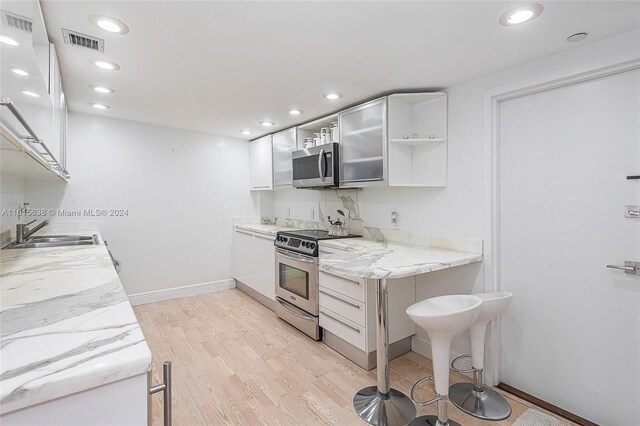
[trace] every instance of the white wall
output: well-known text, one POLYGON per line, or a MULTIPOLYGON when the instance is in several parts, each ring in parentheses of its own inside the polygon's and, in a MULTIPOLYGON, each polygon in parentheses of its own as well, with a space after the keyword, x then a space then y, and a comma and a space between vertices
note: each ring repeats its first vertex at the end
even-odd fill
MULTIPOLYGON (((17 209, 24 201, 24 197, 25 183, 23 179, 7 173, 3 172, 0 175, 0 210, 8 210, 17 209)), ((0 215, 0 229, 4 229, 11 226, 16 225, 18 217, 10 212, 6 212, 7 214, 0 215)))
MULTIPOLYGON (((75 113, 69 115, 68 146, 68 168, 71 174, 69 183, 26 182, 25 199, 35 208, 94 209, 128 209, 129 216, 99 218, 99 229, 122 266, 120 277, 128 295, 229 279, 232 226, 232 216, 257 216, 257 208, 249 190, 248 143, 242 140, 75 113)), ((97 220, 86 216, 79 220, 97 220)))
MULTIPOLYGON (((579 72, 611 62, 623 61, 640 56, 640 31, 635 31, 589 44, 579 44, 576 49, 542 59, 514 68, 479 78, 446 89, 449 102, 448 121, 448 184, 446 188, 383 188, 362 190, 364 205, 363 217, 366 226, 391 228, 390 211, 397 211, 399 216, 398 228, 445 236, 458 236, 484 239, 484 221, 490 218, 484 218, 484 95, 487 90, 516 82, 528 80, 567 69, 579 72)), ((415 294, 419 300, 444 294, 479 292, 484 290, 483 265, 476 264, 420 276, 415 294)), ((300 211, 304 215, 311 204, 308 194, 304 194, 296 201, 294 195, 276 193, 273 200, 273 211, 283 213, 290 204, 292 213, 300 211)), ((469 353, 468 337, 464 334, 455 338, 452 351, 458 353, 469 353)), ((417 334, 422 339, 427 339, 423 332, 417 334)))

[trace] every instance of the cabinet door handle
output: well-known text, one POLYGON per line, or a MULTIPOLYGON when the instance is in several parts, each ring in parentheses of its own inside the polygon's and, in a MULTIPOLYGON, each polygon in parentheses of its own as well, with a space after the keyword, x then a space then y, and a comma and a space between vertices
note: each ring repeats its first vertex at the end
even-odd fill
POLYGON ((353 303, 342 298, 327 292, 320 290, 319 291, 320 293, 340 301, 346 304, 355 308, 360 309, 360 305, 353 303))
POLYGON ((350 283, 354 285, 360 286, 360 282, 351 280, 343 277, 339 275, 335 274, 322 270, 321 272, 324 274, 330 275, 341 279, 350 283))
POLYGON ((269 240, 273 242, 276 239, 272 236, 266 235, 258 233, 253 234, 253 236, 257 238, 269 240))
MULTIPOLYGON (((161 391, 163 392, 163 408, 164 426, 172 426, 172 386, 171 365, 171 361, 165 361, 163 364, 163 383, 153 386, 149 390, 149 394, 151 395, 161 391)), ((151 419, 149 419, 149 424, 151 424, 151 419)))
POLYGON ((330 318, 331 318, 337 322, 349 328, 358 333, 360 333, 361 332, 359 328, 354 327, 347 323, 339 319, 332 315, 327 313, 326 311, 320 311, 321 314, 325 315, 330 318))
POLYGON ((253 236, 253 234, 248 232, 236 229, 236 232, 246 235, 251 236, 253 236))
POLYGON ((272 187, 269 185, 265 185, 263 186, 255 186, 250 189, 267 189, 272 187))

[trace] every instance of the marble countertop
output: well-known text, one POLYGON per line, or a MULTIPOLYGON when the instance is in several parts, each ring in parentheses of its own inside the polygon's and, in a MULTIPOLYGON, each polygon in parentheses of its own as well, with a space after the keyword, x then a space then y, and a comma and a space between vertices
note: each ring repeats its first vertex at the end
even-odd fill
POLYGON ((351 278, 397 279, 482 261, 482 254, 466 252, 434 247, 385 242, 362 238, 324 240, 319 243, 320 247, 319 268, 323 271, 351 278), (324 247, 338 250, 323 250, 324 247))
MULTIPOLYGON (((47 248, 0 250, 1 284, 0 320, 2 324, 0 338, 0 400, 2 414, 147 372, 151 366, 151 353, 101 237, 100 245, 47 248)), ((86 236, 98 232, 80 232, 86 236)))
POLYGON ((237 224, 233 226, 237 229, 244 230, 249 232, 258 233, 275 237, 278 231, 290 231, 293 229, 285 227, 275 225, 259 224, 237 224))

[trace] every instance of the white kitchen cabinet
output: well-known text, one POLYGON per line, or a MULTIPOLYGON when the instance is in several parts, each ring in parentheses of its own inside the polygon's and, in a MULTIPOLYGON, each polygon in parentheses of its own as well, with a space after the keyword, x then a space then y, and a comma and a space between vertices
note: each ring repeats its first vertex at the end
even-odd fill
POLYGON ((41 179, 42 171, 53 174, 55 179, 65 179, 66 175, 62 158, 66 152, 66 106, 62 93, 61 77, 55 49, 49 41, 39 1, 4 1, 2 13, 21 25, 4 25, 3 34, 13 38, 20 44, 9 49, 2 48, 0 62, 19 66, 30 73, 28 80, 13 73, 10 66, 0 70, 0 95, 6 103, 2 108, 0 119, 6 139, 10 141, 17 140, 12 146, 3 143, 3 157, 5 152, 10 158, 7 162, 3 159, 0 170, 27 178, 41 179), (24 93, 25 88, 34 93, 30 96, 24 93), (42 143, 35 143, 33 139, 37 139, 42 143), (24 30, 30 26, 32 31, 24 30), (27 162, 35 160, 32 165, 27 162))
POLYGON ((340 143, 340 161, 341 165, 340 182, 340 187, 359 187, 387 185, 387 142, 386 119, 386 97, 384 97, 352 108, 339 113, 340 143))
POLYGON ((38 404, 5 414, 0 417, 0 422, 4 426, 35 426, 58 425, 77 426, 92 425, 96 426, 133 425, 144 426, 148 425, 149 403, 149 393, 148 374, 141 374, 132 377, 38 404))
POLYGON ((62 79, 55 47, 53 44, 50 44, 50 95, 53 107, 53 121, 52 132, 50 140, 49 148, 60 164, 64 166, 64 156, 66 148, 66 103, 64 98, 64 94, 62 86, 62 79))
POLYGON ((250 172, 250 190, 269 190, 273 189, 273 175, 272 152, 272 135, 268 135, 253 141, 249 142, 250 172))
POLYGON ((389 186, 423 186, 442 187, 446 186, 447 172, 447 94, 442 92, 416 93, 396 94, 388 96, 388 128, 389 148, 388 152, 389 172, 388 180, 389 186))
MULTIPOLYGON (((374 368, 376 361, 376 303, 377 279, 354 279, 320 271, 319 276, 319 304, 320 308, 319 321, 324 333, 323 342, 367 370, 374 368)), ((411 337, 415 332, 415 326, 406 313, 406 308, 415 302, 415 276, 389 281, 389 340, 391 347, 390 353, 392 358, 410 351, 411 337)), ((320 258, 326 249, 320 250, 320 258)))
POLYGON ((293 175, 292 162, 292 152, 297 149, 297 135, 296 128, 292 128, 273 135, 272 143, 273 151, 272 155, 273 169, 273 186, 275 189, 282 188, 292 188, 293 175))
POLYGON ((268 307, 272 308, 275 301, 275 249, 274 245, 275 237, 269 235, 236 229, 234 233, 232 253, 232 276, 237 282, 237 287, 268 307))

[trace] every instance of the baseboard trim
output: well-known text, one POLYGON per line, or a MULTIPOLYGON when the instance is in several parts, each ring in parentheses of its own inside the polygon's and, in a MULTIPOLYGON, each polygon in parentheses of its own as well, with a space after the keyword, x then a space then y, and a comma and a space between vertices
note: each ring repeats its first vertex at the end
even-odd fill
POLYGON ((597 426, 597 424, 590 421, 575 414, 565 410, 546 401, 540 399, 516 388, 502 382, 498 384, 497 388, 544 409, 551 413, 569 420, 582 426, 597 426))
MULTIPOLYGON (((417 353, 430 359, 432 359, 432 355, 431 344, 428 340, 421 339, 414 335, 412 339, 411 346, 412 351, 417 353)), ((470 358, 463 358, 456 362, 456 366, 461 369, 466 370, 473 369, 472 364, 470 358)), ((462 354, 451 352, 450 355, 450 363, 454 359, 462 354)), ((464 375, 471 378, 472 377, 471 373, 470 373, 464 375)))
POLYGON ((162 301, 208 293, 221 291, 229 289, 235 288, 235 279, 227 279, 216 281, 196 284, 142 293, 127 295, 132 306, 140 305, 162 301))
MULTIPOLYGON (((339 337, 323 328, 323 343, 364 369, 369 371, 376 367, 377 361, 377 351, 366 352, 339 337)), ((389 344, 389 360, 392 360, 410 351, 411 349, 411 336, 410 336, 389 344)))
POLYGON ((274 312, 275 310, 276 301, 272 300, 260 293, 238 280, 234 280, 236 288, 263 305, 274 312))

